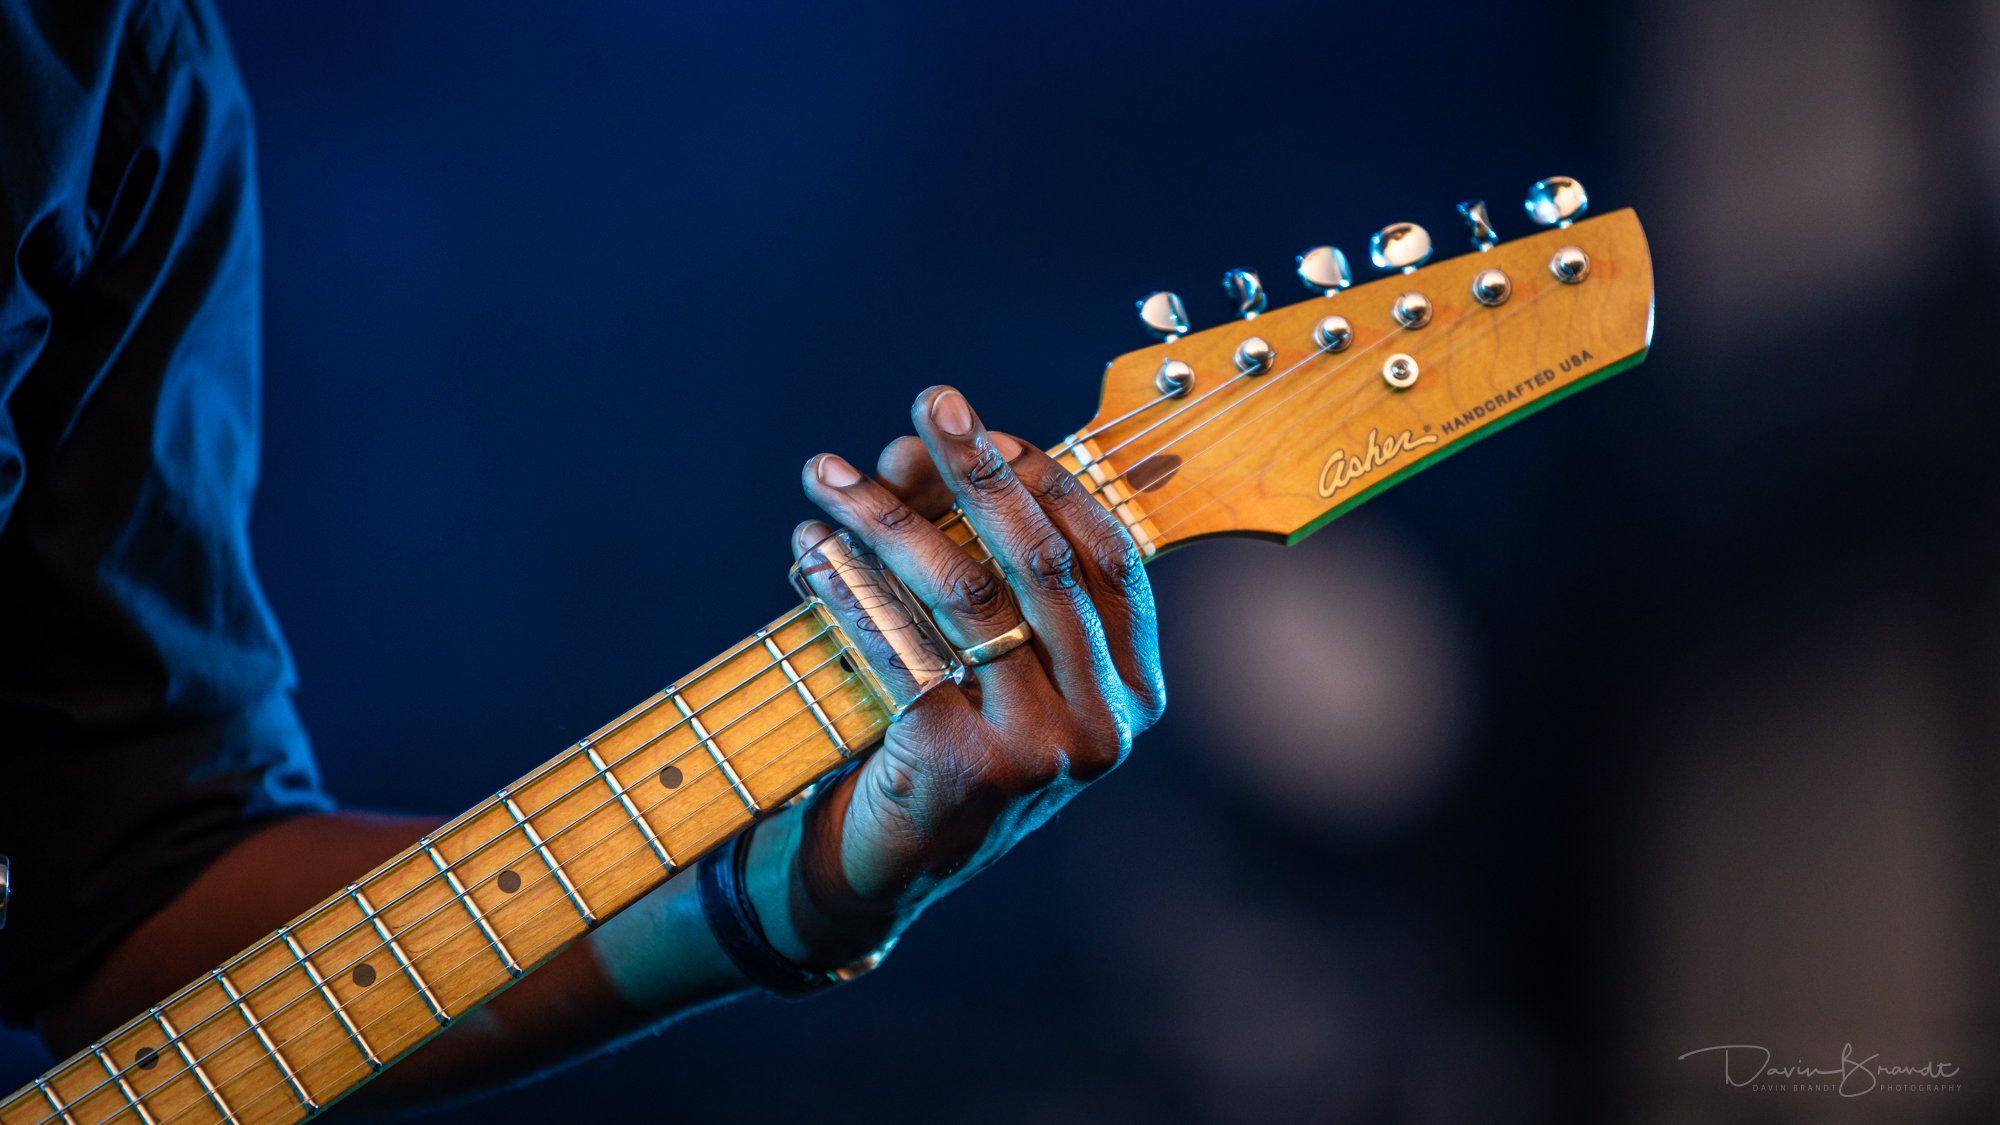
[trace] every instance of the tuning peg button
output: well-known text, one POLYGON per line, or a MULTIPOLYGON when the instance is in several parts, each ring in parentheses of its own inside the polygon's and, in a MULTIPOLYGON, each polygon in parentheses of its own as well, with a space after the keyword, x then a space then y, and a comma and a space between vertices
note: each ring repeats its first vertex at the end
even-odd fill
POLYGON ((1483 200, 1474 200, 1457 204, 1457 212, 1470 230, 1472 247, 1481 252, 1489 251, 1500 241, 1492 226, 1486 205, 1483 200))
POLYGON ((1432 250, 1431 238, 1425 228, 1413 223, 1396 223, 1384 228, 1370 238, 1370 259, 1378 269, 1412 273, 1430 257, 1432 250))
POLYGON ((1330 296, 1351 285, 1352 279, 1348 261, 1340 250, 1331 246, 1317 246, 1297 257, 1297 273, 1302 282, 1310 291, 1323 296, 1330 296))
POLYGON ((1259 277, 1254 271, 1246 269, 1232 269, 1223 275, 1222 284, 1225 293, 1237 309, 1238 315, 1245 320, 1253 320, 1266 309, 1267 297, 1259 277))
POLYGON ((1569 227, 1574 219, 1584 213, 1588 205, 1588 197, 1582 185, 1570 177, 1554 176, 1534 183, 1524 204, 1527 212, 1533 221, 1542 226, 1569 227))
POLYGON ((1147 330, 1160 340, 1170 341, 1189 332, 1189 323, 1185 306, 1177 295, 1168 291, 1155 291, 1137 303, 1138 315, 1147 330))

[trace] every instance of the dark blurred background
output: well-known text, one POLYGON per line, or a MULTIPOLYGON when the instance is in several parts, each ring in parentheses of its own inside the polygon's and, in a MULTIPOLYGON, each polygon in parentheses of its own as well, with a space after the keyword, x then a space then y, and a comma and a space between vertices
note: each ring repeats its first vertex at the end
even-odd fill
MULTIPOLYGON (((454 814, 781 611, 800 464, 825 449, 868 463, 927 384, 960 385, 993 426, 1052 441, 1091 415, 1102 363, 1144 343, 1130 302, 1155 287, 1180 291, 1202 327, 1226 317, 1220 273, 1252 266, 1289 302, 1293 254, 1329 241, 1360 261, 1369 231, 1407 218, 1459 252, 1454 202, 1485 197, 1505 237, 1529 233, 1518 200, 1543 175, 1579 177, 1598 211, 1637 206, 1655 253, 1659 327, 1648 363, 1421 476, 1297 548, 1207 544, 1156 564, 1174 706, 1123 767, 969 889, 932 910, 880 974, 805 1005, 745 1000, 513 1094, 442 1112, 431 1121, 1212 1122, 1970 1122, 1996 1119, 2000 606, 1993 443, 2000 380, 1984 348, 2000 199, 2000 5, 1862 0, 1663 0, 1650 4, 659 5, 631 2, 221 3, 259 115, 267 252, 265 469, 254 533, 262 576, 297 656, 302 706, 332 790, 349 805, 454 814), (1957 1089, 1835 1093, 1730 1089, 1705 1046, 1765 1044, 1780 1065, 1949 1062, 1957 1089)), ((0 1041, 6 1088, 46 1065, 32 1039, 0 1041)))

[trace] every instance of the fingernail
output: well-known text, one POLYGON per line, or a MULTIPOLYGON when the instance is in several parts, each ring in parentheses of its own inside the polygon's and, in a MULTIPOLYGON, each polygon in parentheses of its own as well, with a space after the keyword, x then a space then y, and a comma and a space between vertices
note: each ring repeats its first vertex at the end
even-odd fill
POLYGON ((843 488, 853 485, 861 479, 859 473, 843 459, 836 455, 827 454, 821 458, 817 470, 817 474, 822 483, 834 488, 843 488))
POLYGON ((1010 462, 1018 458, 1023 450, 1022 444, 1017 440, 1003 433, 990 433, 990 439, 998 452, 1002 455, 1003 459, 1010 462))
POLYGON ((794 533, 795 550, 802 552, 808 550, 828 536, 831 529, 823 522, 816 520, 806 520, 796 527, 794 533))
POLYGON ((947 433, 956 436, 963 436, 972 429, 972 417, 969 405, 961 394, 953 390, 947 390, 932 401, 931 414, 938 426, 947 433))

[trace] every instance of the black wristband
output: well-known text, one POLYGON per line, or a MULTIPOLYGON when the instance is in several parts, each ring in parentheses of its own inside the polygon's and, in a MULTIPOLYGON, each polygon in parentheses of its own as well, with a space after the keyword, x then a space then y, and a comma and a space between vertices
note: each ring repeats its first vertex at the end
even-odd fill
POLYGON ((742 833, 703 860, 698 870, 698 896, 704 916, 721 949, 751 983, 781 998, 801 1000, 841 982, 843 977, 833 972, 807 969, 790 960, 770 945, 748 892, 746 871, 753 828, 742 833))

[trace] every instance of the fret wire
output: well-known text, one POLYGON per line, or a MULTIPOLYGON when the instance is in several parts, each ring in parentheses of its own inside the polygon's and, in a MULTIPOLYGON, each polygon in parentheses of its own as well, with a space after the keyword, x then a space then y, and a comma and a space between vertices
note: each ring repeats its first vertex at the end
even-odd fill
POLYGON ((279 931, 280 936, 319 993, 324 999, 363 1056, 372 1071, 379 1071, 384 1065, 367 1042, 335 994, 329 988, 314 962, 308 957, 287 927, 279 931))
MULTIPOLYGON (((783 757, 806 740, 802 737, 795 740, 770 761, 763 766, 759 768, 760 770, 774 768, 783 757)), ((378 1016, 376 1022, 381 1022, 391 1018, 396 1009, 411 999, 415 999, 414 996, 402 1000, 396 1001, 389 1010, 378 1016)), ((840 713, 839 717, 843 718, 852 713, 867 706, 870 702, 867 700, 863 700, 855 703, 845 710, 840 713)), ((447 971, 444 978, 439 979, 446 979, 459 970, 468 967, 473 963, 472 959, 468 958, 462 960, 455 966, 447 971)), ((252 1102, 261 1097, 276 1090, 277 1086, 274 1084, 265 1088, 252 1098, 252 1102)), ((637 852, 638 848, 630 848, 613 862, 615 863, 629 857, 637 852)), ((664 797, 647 807, 654 808, 664 804, 671 800, 671 796, 664 797)), ((712 804, 717 798, 710 798, 695 810, 690 812, 690 816, 699 811, 700 808, 705 808, 712 804)), ((537 916, 546 912, 554 907, 544 907, 537 912, 537 916)), ((172 1116, 158 1125, 170 1125, 173 1119, 172 1116)), ((796 711, 791 713, 791 717, 804 713, 803 711, 796 711)), ((329 1057, 323 1054, 313 1061, 317 1061, 329 1057)), ((239 1076, 246 1071, 239 1071, 236 1075, 232 1075, 231 1078, 239 1076)), ((462 933, 465 931, 461 928, 457 933, 462 933)), ((686 818, 681 821, 675 823, 680 823, 684 822, 686 818)), ((753 771, 753 776, 757 771, 753 771)), ((600 843, 605 841, 599 840, 600 843)))
POLYGON ((377 934, 403 970, 409 981, 423 999, 440 1026, 449 1026, 452 1017, 434 995, 418 970, 401 946, 396 936, 392 934, 358 883, 348 886, 348 894, 363 912, 365 919, 371 923, 377 934))
MULTIPOLYGON (((760 812, 754 800, 748 796, 747 791, 740 786, 740 779, 735 776, 735 772, 726 759, 720 755, 719 750, 710 737, 702 730, 698 720, 695 718, 694 713, 689 710, 684 702, 679 697, 678 691, 670 692, 670 696, 682 712, 684 716, 695 729, 697 733, 709 747, 712 756, 716 757, 718 766, 730 777, 732 782, 737 788, 739 794, 749 806, 754 814, 760 812)), ((343 1023, 348 1023, 352 1031, 351 1021, 348 1020, 345 1012, 339 1005, 337 999, 333 998, 330 992, 326 989, 323 981, 318 980, 318 973, 306 959, 294 940, 286 933, 286 943, 292 947, 292 951, 296 957, 299 957, 302 965, 307 968, 309 976, 313 977, 321 992, 326 995, 335 1013, 341 1017, 343 1023)), ((704 672, 702 678, 706 678, 706 676, 712 674, 728 663, 731 657, 739 655, 747 649, 747 644, 739 645, 733 652, 725 653, 724 657, 716 662, 708 671, 704 672)), ((531 825, 526 824, 524 816, 522 817, 517 807, 511 807, 510 811, 514 814, 521 825, 528 834, 531 841, 536 841, 536 835, 531 825)), ((371 1062, 374 1067, 379 1068, 380 1064, 379 1061, 373 1059, 373 1052, 367 1049, 365 1043, 360 1042, 358 1034, 356 1034, 357 1043, 363 1047, 364 1053, 370 1057, 371 1062)), ((1160 423, 1156 423, 1154 427, 1148 427, 1148 432, 1159 424, 1163 423, 1193 407, 1200 401, 1198 398, 1197 403, 1190 403, 1188 407, 1176 412, 1167 419, 1162 419, 1160 423)), ((559 762, 551 762, 529 776, 529 780, 539 776, 558 763, 559 762)), ((552 867, 552 871, 563 883, 567 884, 568 880, 566 874, 558 867, 552 867)), ((640 716, 635 715, 612 728, 613 731, 621 729, 640 716)), ((548 853, 545 847, 542 847, 537 841, 537 847, 543 854, 545 860, 552 862, 552 858, 548 853)), ((787 620, 796 620, 798 616, 804 613, 807 607, 803 607, 799 610, 795 611, 787 620)), ((1135 435, 1134 439, 1129 439, 1125 442, 1120 444, 1118 448, 1122 448, 1126 445, 1129 445, 1131 440, 1135 440, 1139 436, 1143 436, 1143 432, 1139 435, 1135 435)), ((1233 403, 1230 407, 1226 407, 1223 411, 1219 411, 1216 416, 1235 408, 1233 403)), ((1100 462, 1110 455, 1108 451, 1105 456, 1094 459, 1100 462)), ((1303 362, 1299 365, 1295 365, 1292 370, 1296 370, 1298 366, 1303 366, 1303 362)), ((585 915, 588 920, 591 917, 587 911, 585 915)), ((114 1068, 112 1076, 117 1077, 116 1073, 114 1068)), ((1100 433, 1102 429, 1109 428, 1108 424, 1107 427, 1100 427, 1100 433)), ((509 805, 512 806, 512 801, 509 799, 509 805)), ((1291 374, 1289 370, 1283 374, 1291 374)), ((120 1078, 121 1085, 124 1081, 120 1078)), ((740 684, 735 686, 741 688, 740 684)), ((735 687, 729 690, 735 690, 735 687)), ((1258 390, 1262 390, 1261 386, 1258 390)), ((1184 434, 1182 437, 1188 436, 1184 434)), ((1209 396, 1202 396, 1205 398, 1209 396)))
POLYGON ((803 680, 772 638, 765 636, 764 645, 776 664, 805 701, 809 710, 841 757, 850 758, 853 752, 803 680))
POLYGON ((199 1062, 180 1038, 179 1033, 161 1010, 157 1007, 150 1010, 151 1016, 180 1055, 224 1120, 233 1125, 241 1124, 199 1062))
MULTIPOLYGON (((306 969, 309 977, 313 979, 316 989, 328 1003, 334 1015, 338 1017, 368 1061, 371 1069, 379 1070, 383 1064, 375 1055, 371 1047, 360 1037, 358 1029, 354 1025, 343 1007, 327 987, 316 966, 305 955, 304 951, 291 936, 288 927, 286 931, 282 931, 281 935, 288 946, 295 959, 306 969)), ((787 693, 787 689, 781 689, 770 694, 753 706, 750 710, 718 728, 715 733, 721 733, 743 720, 758 712, 762 707, 778 697, 787 693)), ((241 963, 267 946, 268 942, 254 947, 241 953, 226 964, 229 966, 233 966, 241 963)), ((828 635, 827 631, 823 630, 805 639, 796 647, 790 651, 794 654, 803 650, 828 635)), ((723 697, 741 688, 757 678, 757 673, 753 673, 743 681, 724 692, 722 696, 718 696, 716 701, 704 706, 711 706, 723 697)), ((806 674, 810 675, 830 666, 839 659, 838 653, 810 669, 806 674)), ((320 947, 322 949, 348 935, 352 933, 360 924, 348 927, 320 947)), ((456 823, 462 823, 487 807, 489 803, 482 803, 482 805, 461 816, 456 823)), ((810 608, 810 604, 802 606, 800 610, 795 611, 785 619, 780 619, 786 621, 795 620, 803 613, 810 608)), ((548 768, 560 763, 563 759, 559 758, 529 776, 537 776, 546 772, 548 768)), ((843 716, 867 705, 867 699, 842 712, 843 716)), ((851 673, 845 679, 843 686, 851 686, 859 682, 851 673)), ((497 842, 502 837, 496 837, 480 845, 475 851, 482 850, 489 845, 497 842)), ((699 679, 714 673, 721 666, 720 663, 695 680, 689 682, 699 682, 699 679)), ((267 981, 253 987, 249 995, 253 995, 272 981, 267 981)), ((418 888, 414 887, 400 895, 396 901, 419 890, 423 884, 419 884, 418 888)), ((214 1013, 198 1022, 192 1027, 200 1027, 210 1019, 215 1018, 214 1013)), ((555 799, 559 800, 563 797, 574 793, 580 789, 580 784, 555 799)), ((293 1001, 289 1001, 282 1005, 277 1011, 281 1011, 289 1007, 291 1003, 296 1003, 300 996, 293 1001)), ((736 654, 740 656, 742 652, 747 651, 747 641, 744 645, 740 645, 736 654)), ((620 759, 621 763, 631 757, 633 753, 637 753, 636 749, 620 759)), ((87 1092, 85 1096, 103 1088, 101 1082, 98 1086, 87 1092)), ((300 1087, 300 1095, 303 1100, 310 1100, 308 1095, 304 1094, 300 1087)), ((575 824, 558 831, 557 835, 560 835, 575 824)), ((605 806, 601 805, 591 811, 599 811, 605 806)), ((435 915, 436 911, 433 911, 427 918, 435 915)), ((447 825, 448 829, 455 825, 447 825)), ((564 879, 566 882, 566 875, 562 875, 564 879)), ((183 989, 184 994, 189 989, 183 989)), ((758 735, 759 740, 764 736, 758 735)), ((797 745, 796 740, 793 746, 797 745)), ((704 802, 705 807, 708 802, 704 802)), ((261 1029, 258 1034, 262 1034, 261 1029)), ((669 730, 674 729, 670 726, 669 730)), ((767 730, 766 734, 771 733, 767 730)), ((660 737, 656 734, 655 738, 660 737)))
MULTIPOLYGON (((623 764, 662 738, 683 726, 687 722, 684 716, 632 748, 611 765, 615 767, 623 764)), ((737 724, 755 715, 767 704, 786 693, 787 689, 782 688, 753 703, 743 714, 710 732, 713 736, 724 733, 737 724)), ((502 798, 497 795, 450 822, 435 832, 433 836, 443 835, 455 830, 490 808, 502 798)), ((697 711, 697 715, 713 706, 747 686, 757 678, 757 674, 753 674, 737 684, 727 689, 697 711)), ((550 769, 566 761, 566 757, 560 756, 509 788, 509 791, 518 791, 522 785, 544 774, 550 769)), ((823 629, 806 639, 789 651, 788 655, 795 655, 820 640, 830 636, 829 631, 823 629)), ((459 862, 481 853, 501 840, 504 836, 497 836, 476 846, 460 858, 459 862)), ((587 782, 576 785, 552 798, 542 806, 548 807, 581 791, 587 782)), ((804 673, 811 675, 837 662, 840 658, 838 653, 804 673)), ((719 669, 719 665, 687 683, 698 683, 719 669)), ((799 614, 811 608, 809 603, 788 617, 784 621, 795 620, 799 614)), ((747 650, 746 643, 730 656, 740 655, 747 650)), ((851 675, 847 678, 847 684, 858 684, 859 680, 851 675)), ((421 889, 421 885, 403 893, 398 899, 421 889)), ((629 720, 607 733, 612 733, 635 720, 629 720)), ((558 837, 572 826, 567 826, 550 839, 558 837)), ((604 806, 600 805, 589 812, 601 811, 604 806)))
MULTIPOLYGON (((811 612, 812 604, 807 602, 779 618, 752 636, 737 643, 714 659, 707 668, 686 682, 667 690, 684 689, 701 683, 729 665, 734 658, 749 650, 764 631, 783 628, 811 612)), ((642 718, 651 708, 642 704, 625 717, 591 735, 593 740, 609 737, 642 718)), ((563 761, 559 755, 518 779, 509 788, 515 791, 539 779, 563 761)), ((445 825, 441 831, 454 827, 483 809, 476 807, 466 814, 445 825)), ((720 693, 710 705, 725 698, 743 685, 739 684, 720 693)), ((826 635, 827 631, 823 630, 801 643, 800 649, 826 635)))
POLYGON ((128 1101, 130 1106, 145 1125, 157 1125, 156 1121, 140 1100, 134 1089, 104 1050, 94 1044, 91 1049, 128 1101))
POLYGON ((475 901, 437 850, 426 836, 423 846, 439 872, 446 880, 454 895, 461 903, 503 964, 511 977, 518 979, 524 972, 502 940, 493 929, 475 901))
POLYGON ((236 1007, 267 1053, 273 1060, 309 1115, 318 1112, 320 1107, 307 1091, 283 1054, 279 1050, 234 983, 222 969, 212 970, 211 975, 236 1007))
MULTIPOLYGON (((690 720, 694 720, 694 716, 692 712, 690 712, 686 705, 678 696, 678 692, 671 692, 670 695, 672 697, 678 708, 682 710, 684 717, 690 720)), ((708 737, 706 733, 701 730, 701 729, 697 719, 696 721, 692 721, 690 725, 694 726, 696 730, 699 737, 709 744, 711 750, 711 754, 714 755, 716 754, 717 750, 713 743, 708 737)), ((718 756, 717 759, 717 765, 723 769, 728 775, 733 775, 735 771, 731 768, 726 760, 718 756)), ((1236 405, 1241 405, 1239 404, 1231 404, 1230 406, 1226 407, 1222 410, 1217 412, 1217 414, 1206 420, 1201 424, 1205 426, 1207 423, 1207 421, 1212 421, 1215 417, 1219 417, 1222 413, 1226 413, 1230 410, 1234 409, 1236 405)), ((729 656, 738 655, 747 648, 747 644, 746 646, 739 646, 738 650, 734 653, 726 654, 725 658, 721 661, 718 661, 717 667, 719 667, 723 664, 727 662, 729 656)), ((1104 457, 1095 458, 1093 462, 1102 462, 1111 454, 1107 453, 1104 457)), ((1143 435, 1135 435, 1135 439, 1128 439, 1128 441, 1120 444, 1119 448, 1122 448, 1130 443, 1130 440, 1135 440, 1137 436, 1144 436, 1143 435)), ((1298 366, 1303 366, 1303 362, 1293 368, 1281 374, 1290 374, 1292 370, 1297 370, 1298 366)), ((566 883, 566 876, 562 876, 560 869, 554 869, 555 873, 560 877, 563 877, 566 883)), ((540 771, 537 771, 537 775, 530 775, 533 776, 538 776, 541 772, 545 772, 548 767, 544 767, 544 770, 540 771)), ((837 751, 840 745, 840 743, 836 740, 835 744, 837 751)), ((754 802, 750 802, 752 810, 756 809, 754 802)), ((1183 437, 1189 436, 1193 431, 1192 430, 1187 434, 1179 435, 1183 437)), ((1186 408, 1184 408, 1183 411, 1176 411, 1175 414, 1177 415, 1184 412, 1186 408)), ((620 729, 627 724, 621 723, 618 728, 613 729, 620 729)), ((802 694, 806 694, 810 703, 811 701, 809 692, 802 694)), ((1169 416, 1169 419, 1162 419, 1161 421, 1162 423, 1170 419, 1173 416, 1169 416)), ((1110 427, 1108 426, 1106 427, 1101 427, 1100 430, 1105 429, 1110 427)), ((517 816, 519 816, 518 810, 514 810, 517 816)), ((1196 405, 1190 402, 1189 407, 1196 405)), ((795 612, 793 619, 796 619, 797 614, 795 612)), ((742 795, 742 790, 739 789, 739 795, 742 795)), ((1121 473, 1117 477, 1121 477, 1125 474, 1121 473)), ((1206 452, 1208 450, 1205 448, 1202 452, 1206 452)), ((754 674, 750 679, 754 679, 755 678, 754 674)), ((1176 441, 1180 440, 1180 438, 1175 438, 1176 441)), ((1213 448, 1213 443, 1212 445, 1207 448, 1213 448)), ((1343 364, 1342 367, 1346 367, 1346 364, 1343 364)), ((1197 429, 1201 428, 1200 426, 1196 426, 1197 429)), ((736 687, 740 687, 743 685, 740 684, 736 687)), ((976 532, 974 538, 977 539, 976 532)), ((983 542, 981 542, 981 546, 984 546, 983 542)), ((790 669, 786 669, 786 671, 790 672, 790 669)), ((524 828, 529 827, 524 824, 524 828)), ((1332 372, 1328 372, 1327 374, 1332 374, 1332 372)), ((716 669, 710 669, 711 672, 716 669)), ((595 757, 594 752, 593 753, 592 757, 595 757)), ((1114 477, 1113 480, 1119 479, 1114 477)), ((1110 483, 1110 481, 1107 481, 1106 484, 1110 483)), ((990 550, 988 553, 990 558, 990 550)), ((764 631, 760 630, 760 634, 764 631)), ((1260 386, 1259 390, 1263 389, 1260 386)), ((1218 388, 1219 391, 1222 388, 1218 388)), ((1149 431, 1152 427, 1149 427, 1149 431)), ((733 777, 732 780, 736 780, 733 777)), ((619 795, 622 797, 622 793, 619 795)), ((748 799, 746 796, 746 802, 748 799)), ((532 830, 530 827, 530 833, 532 830)), ((1092 491, 1095 492, 1094 488, 1092 491)), ((552 765, 556 763, 551 763, 552 765)), ((962 513, 959 514, 962 516, 962 513)), ((744 682, 748 682, 747 680, 744 682)))
POLYGON ((66 1125, 77 1125, 75 1119, 55 1092, 41 1077, 35 1078, 35 1084, 66 1125))
POLYGON ((503 792, 504 805, 535 850, 542 858, 588 927, 596 927, 598 919, 568 876, 514 800, 503 792))
POLYGON ((605 764, 594 746, 587 740, 581 744, 592 765, 603 779, 632 822, 642 833, 648 844, 662 864, 670 874, 679 869, 650 824, 639 812, 631 800, 622 784, 605 764))
MULTIPOLYGON (((787 693, 788 689, 782 689, 772 693, 761 700, 753 707, 752 711, 733 720, 729 723, 717 729, 717 733, 727 730, 737 722, 741 721, 750 717, 750 715, 777 698, 787 693)), ((829 667, 838 661, 839 657, 837 654, 815 666, 806 673, 808 675, 816 673, 825 668, 829 667)), ((804 642, 792 651, 794 652, 801 651, 808 646, 825 636, 826 634, 822 632, 815 635, 804 642)), ((329 939, 328 944, 338 940, 343 937, 353 932, 356 927, 349 927, 349 928, 333 938, 329 939)), ((502 837, 496 837, 473 850, 476 852, 481 850, 490 845, 499 841, 502 837)), ((580 790, 583 787, 579 785, 573 788, 566 793, 555 799, 559 800, 580 790)), ((240 955, 230 963, 233 964, 245 958, 251 953, 256 951, 252 950, 240 955)), ((851 685, 859 682, 850 674, 845 681, 846 684, 851 685)), ((576 827, 572 824, 558 831, 556 835, 558 837, 569 830, 570 827, 576 827)), ((860 707, 866 705, 865 701, 851 708, 847 712, 843 712, 843 715, 847 714, 860 707)), ((602 804, 591 810, 591 814, 601 810, 607 806, 602 804)), ((437 911, 433 911, 424 918, 417 920, 420 922, 436 915, 437 911)), ((404 895, 398 896, 398 901, 407 894, 414 893, 418 888, 413 888, 404 895)), ((628 754, 625 758, 620 758, 621 763, 631 756, 628 754)), ((696 775, 697 779, 703 775, 696 775)), ((578 818, 580 823, 583 818, 578 818)), ((254 994, 255 989, 251 990, 254 994)), ((530 853, 521 853, 525 855, 530 853)), ((324 944, 321 948, 325 948, 324 944)), ((763 737, 760 734, 759 738, 763 737)), ((437 861, 433 860, 434 864, 437 861)), ((469 855, 474 853, 467 853, 469 855)), ((753 675, 751 678, 754 679, 753 675)), ((554 839, 555 837, 549 838, 554 839)))
POLYGON ((670 699, 680 711, 697 737, 706 747, 710 755, 724 776, 748 809, 753 817, 761 816, 763 811, 719 746, 678 692, 670 692, 670 699))

